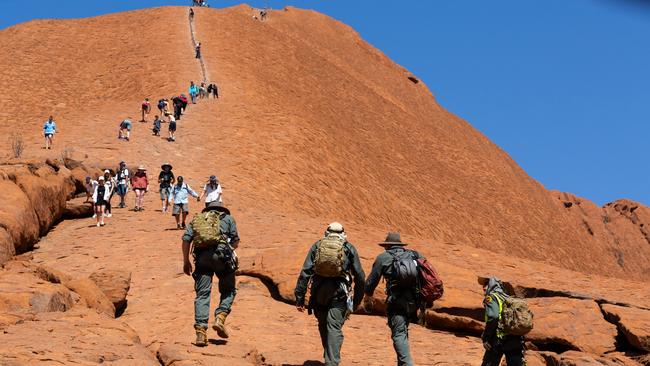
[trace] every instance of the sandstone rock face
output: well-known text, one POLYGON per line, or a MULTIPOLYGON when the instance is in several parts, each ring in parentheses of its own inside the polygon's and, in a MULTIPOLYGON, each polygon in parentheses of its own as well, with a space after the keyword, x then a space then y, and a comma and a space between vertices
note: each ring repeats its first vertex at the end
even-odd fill
POLYGON ((91 203, 85 202, 85 197, 80 197, 67 202, 65 209, 63 213, 63 219, 78 219, 92 217, 93 215, 93 207, 91 203))
POLYGON ((603 318, 598 304, 591 300, 583 300, 554 297, 549 298, 539 298, 529 299, 529 305, 535 316, 534 321, 534 329, 525 337, 530 341, 542 343, 553 343, 562 344, 571 349, 594 354, 601 354, 615 350, 615 338, 617 334, 616 327, 603 318))
POLYGON ((639 366, 636 362, 631 359, 621 355, 616 354, 603 356, 593 355, 588 354, 576 351, 569 351, 561 354, 560 355, 548 352, 543 352, 542 355, 547 362, 547 365, 556 366, 639 366))
POLYGON ((0 188, 4 193, 7 201, 0 210, 0 222, 3 230, 0 234, 0 265, 10 259, 13 254, 20 253, 30 250, 34 243, 51 228, 53 224, 61 218, 64 210, 66 201, 74 191, 74 183, 71 178, 71 173, 65 166, 57 161, 48 160, 47 162, 29 161, 0 165, 0 188))
POLYGON ((94 272, 88 277, 93 280, 106 296, 113 304, 115 308, 116 314, 122 314, 127 306, 127 300, 126 298, 130 287, 131 277, 131 272, 120 270, 103 270, 94 272))
POLYGON ((88 278, 71 280, 65 285, 81 296, 81 297, 89 307, 94 309, 108 316, 113 317, 115 316, 115 308, 113 304, 96 284, 94 281, 88 278))
POLYGON ((160 365, 151 353, 141 344, 137 334, 127 326, 120 322, 97 313, 92 309, 77 308, 64 313, 45 313, 37 315, 35 320, 7 327, 0 334, 0 359, 3 365, 9 366, 47 364, 80 364, 85 365, 98 364, 123 365, 160 365))
POLYGON ((635 347, 643 351, 650 352, 650 311, 641 309, 604 304, 602 308, 609 321, 618 324, 619 328, 623 333, 630 344, 635 347))

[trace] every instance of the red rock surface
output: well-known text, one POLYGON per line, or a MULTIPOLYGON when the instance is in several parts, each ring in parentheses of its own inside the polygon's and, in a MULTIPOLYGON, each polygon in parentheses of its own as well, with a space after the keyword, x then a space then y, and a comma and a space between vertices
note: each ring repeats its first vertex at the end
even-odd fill
MULTIPOLYGON (((537 343, 561 342, 595 354, 551 356, 555 358, 599 360, 602 352, 614 350, 615 326, 605 322, 594 300, 646 309, 650 301, 647 284, 650 248, 641 236, 648 209, 627 204, 578 213, 531 178, 501 150, 471 126, 440 107, 422 82, 413 83, 408 72, 366 43, 348 27, 320 14, 293 8, 271 12, 268 22, 253 21, 248 6, 225 9, 196 9, 196 33, 203 46, 208 78, 219 83, 221 98, 191 105, 180 121, 177 141, 172 144, 150 134, 148 124, 135 123, 130 143, 114 140, 119 120, 129 116, 137 120, 141 98, 156 100, 185 90, 189 80, 200 80, 200 67, 194 59, 188 29, 187 8, 161 8, 79 20, 31 22, 0 31, 0 75, 2 134, 16 127, 27 141, 26 159, 41 159, 72 155, 94 167, 114 167, 122 159, 132 167, 145 164, 151 177, 165 160, 196 189, 213 173, 221 178, 227 202, 237 220, 242 239, 238 298, 228 321, 233 336, 226 342, 214 339, 206 349, 193 348, 193 281, 182 273, 178 232, 171 218, 156 210, 160 204, 155 186, 146 197, 144 213, 116 209, 104 228, 96 228, 90 219, 64 221, 42 239, 32 264, 50 267, 43 277, 83 278, 116 268, 132 273, 130 287, 115 286, 129 303, 121 318, 113 319, 75 302, 70 309, 53 314, 29 313, 18 320, 4 312, 10 332, 0 335, 2 350, 17 364, 37 363, 46 357, 63 363, 111 361, 144 365, 158 362, 175 366, 226 363, 230 365, 299 364, 322 358, 315 320, 296 311, 290 304, 296 277, 307 250, 331 220, 342 220, 367 269, 381 248, 376 245, 389 229, 401 230, 405 240, 432 260, 444 278, 448 294, 436 304, 432 320, 445 332, 413 326, 410 338, 416 365, 477 365, 483 352, 480 340, 465 333, 478 333, 482 296, 478 276, 499 275, 520 294, 557 297, 553 304, 541 306, 545 299, 535 299, 537 343), (53 151, 41 150, 40 126, 48 114, 54 114, 60 129, 53 151), (57 334, 52 344, 28 345, 28 340, 53 332, 57 334), (585 222, 595 228, 603 210, 613 219, 589 234, 585 222), (165 24, 165 46, 159 47, 160 25, 165 24), (20 85, 40 85, 25 97, 20 85), (99 346, 95 335, 109 332, 99 346), (7 103, 15 94, 26 100, 7 103), (26 60, 15 68, 15 59, 26 60), (52 47, 64 41, 67 47, 52 47)), ((0 230, 0 252, 9 257, 16 236, 37 239, 42 230, 44 209, 33 202, 45 186, 25 173, 28 195, 9 179, 0 180, 0 187, 13 199, 0 214, 0 222, 10 224, 0 230)), ((354 315, 345 326, 344 364, 383 365, 395 363, 387 326, 382 317, 354 315)), ((69 175, 78 180, 94 169, 70 166, 69 175)), ((94 281, 115 304, 112 289, 94 281)), ((18 279, 8 291, 28 291, 18 279)), ((25 271, 28 282, 44 278, 25 271)), ((52 174, 45 166, 32 175, 52 174)), ((76 186, 72 178, 58 187, 76 186)), ((57 200, 55 214, 66 206, 57 200)), ((194 213, 200 204, 190 203, 194 213)))
POLYGON ((640 350, 650 352, 650 311, 641 309, 604 304, 602 308, 607 318, 618 325, 629 343, 640 350))

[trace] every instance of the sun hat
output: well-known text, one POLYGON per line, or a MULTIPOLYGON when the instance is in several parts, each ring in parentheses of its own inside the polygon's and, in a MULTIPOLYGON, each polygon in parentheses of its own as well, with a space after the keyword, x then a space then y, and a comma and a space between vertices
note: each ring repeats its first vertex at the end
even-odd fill
POLYGON ((338 222, 333 222, 328 225, 327 231, 331 233, 340 233, 344 232, 344 229, 342 224, 338 222))
POLYGON ((146 169, 144 165, 141 165, 137 168, 139 169, 137 170, 146 171, 146 169))
POLYGON ((112 173, 107 169, 105 171, 104 169, 104 174, 108 173, 108 174, 112 173))
POLYGON ((105 180, 104 176, 100 176, 99 175, 98 180, 105 180))
POLYGON ((407 244, 402 242, 401 240, 401 236, 399 232, 388 232, 386 239, 382 242, 378 244, 381 246, 406 246, 407 244))
POLYGON ((219 183, 219 182, 218 178, 214 175, 212 175, 209 177, 209 181, 212 182, 219 183))
POLYGON ((215 210, 223 212, 227 214, 231 214, 230 213, 229 209, 224 206, 222 202, 212 201, 201 211, 204 212, 215 210))
POLYGON ((170 170, 173 169, 172 165, 169 163, 167 162, 161 165, 161 169, 163 169, 164 171, 165 167, 169 167, 170 170))

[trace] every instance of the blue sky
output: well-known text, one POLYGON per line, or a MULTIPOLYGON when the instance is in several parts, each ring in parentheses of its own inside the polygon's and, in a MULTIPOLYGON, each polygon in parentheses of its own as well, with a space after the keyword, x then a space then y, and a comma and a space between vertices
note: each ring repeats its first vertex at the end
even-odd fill
MULTIPOLYGON (((650 170, 647 163, 648 155, 650 92, 650 2, 642 0, 569 0, 522 1, 512 0, 490 1, 481 0, 381 1, 358 0, 298 1, 250 1, 249 5, 279 8, 290 5, 321 11, 354 27, 364 38, 425 81, 441 104, 454 113, 466 119, 506 151, 531 175, 548 188, 571 192, 602 204, 620 198, 631 198, 650 206, 650 170)), ((1 0, 0 28, 36 18, 64 18, 92 16, 110 12, 164 5, 186 5, 191 1, 133 0, 93 1, 1 0)), ((234 1, 210 1, 213 7, 239 4, 234 1)))

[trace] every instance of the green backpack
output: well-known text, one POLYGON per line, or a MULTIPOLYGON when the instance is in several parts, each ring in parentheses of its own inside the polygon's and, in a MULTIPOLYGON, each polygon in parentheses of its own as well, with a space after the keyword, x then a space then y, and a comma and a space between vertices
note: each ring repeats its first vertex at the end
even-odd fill
POLYGON ((522 336, 528 334, 533 328, 533 314, 528 305, 526 300, 513 297, 505 297, 505 299, 499 299, 502 305, 502 312, 500 322, 500 326, 506 334, 522 336))
POLYGON ((218 246, 220 244, 228 244, 226 236, 221 233, 220 226, 222 215, 222 213, 211 211, 208 212, 196 214, 190 224, 193 230, 193 242, 194 247, 199 249, 218 246))
POLYGON ((320 240, 316 252, 314 263, 314 270, 317 275, 325 277, 341 277, 345 275, 343 267, 344 263, 345 253, 344 248, 345 238, 336 234, 331 234, 320 240))

